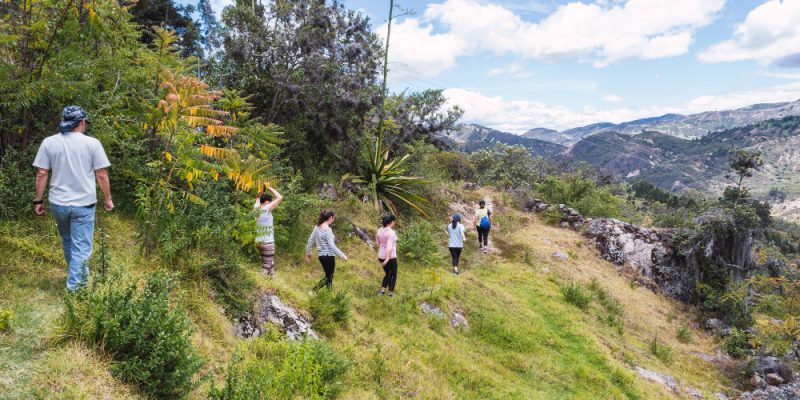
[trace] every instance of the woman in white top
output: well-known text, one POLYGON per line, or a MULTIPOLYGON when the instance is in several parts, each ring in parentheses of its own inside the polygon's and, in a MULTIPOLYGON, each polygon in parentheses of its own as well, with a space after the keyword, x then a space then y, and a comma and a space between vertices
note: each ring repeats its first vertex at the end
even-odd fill
POLYGON ((313 290, 316 290, 324 286, 331 288, 335 269, 335 256, 341 257, 344 261, 348 260, 347 256, 339 250, 335 243, 335 237, 330 226, 335 221, 335 215, 333 211, 329 210, 323 210, 320 215, 316 225, 313 230, 308 240, 306 250, 306 262, 310 262, 312 254, 312 246, 316 241, 317 255, 325 273, 325 277, 320 282, 313 290))
POLYGON ((262 259, 262 273, 273 278, 275 274, 274 267, 275 243, 274 236, 274 225, 272 211, 282 202, 283 198, 281 194, 271 187, 267 187, 272 194, 267 194, 263 191, 258 193, 254 206, 254 210, 258 211, 257 222, 257 236, 255 240, 262 259))
POLYGON ((460 257, 465 241, 465 228, 460 222, 462 218, 461 213, 457 213, 452 216, 452 221, 448 225, 449 240, 448 247, 451 254, 453 267, 453 271, 456 275, 460 274, 458 269, 460 257))

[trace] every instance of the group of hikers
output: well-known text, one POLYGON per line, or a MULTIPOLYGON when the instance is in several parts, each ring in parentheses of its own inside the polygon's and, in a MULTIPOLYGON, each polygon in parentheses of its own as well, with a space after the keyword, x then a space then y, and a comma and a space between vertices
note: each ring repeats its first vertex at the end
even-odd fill
MULTIPOLYGON (((307 241, 305 260, 309 263, 312 257, 312 248, 316 245, 318 259, 326 276, 312 289, 316 290, 324 287, 332 288, 336 257, 348 260, 347 256, 336 246, 335 236, 331 227, 336 217, 334 211, 326 209, 322 211, 307 241)), ((261 255, 263 273, 268 276, 274 276, 275 272, 274 263, 275 247, 273 211, 284 198, 274 187, 267 187, 271 193, 258 192, 254 206, 257 213, 258 236, 256 242, 261 255)), ((382 218, 381 225, 376 234, 376 242, 378 246, 377 260, 385 272, 378 295, 385 295, 387 290, 390 297, 394 296, 398 272, 397 246, 398 236, 394 229, 397 219, 395 215, 389 214, 382 218)), ((466 239, 466 231, 462 223, 462 215, 456 212, 446 227, 449 235, 448 246, 452 260, 453 272, 458 275, 460 258, 466 239)), ((479 249, 488 254, 488 238, 492 222, 492 211, 487 208, 485 200, 479 200, 479 207, 475 212, 475 225, 478 235, 479 249)))
MULTIPOLYGON (((39 148, 33 163, 36 168, 34 213, 42 217, 45 213, 43 197, 49 181, 48 203, 57 225, 68 269, 66 287, 69 292, 79 289, 86 282, 87 264, 92 251, 98 185, 104 196, 104 209, 111 212, 114 208, 107 169, 111 165, 99 140, 85 135, 90 122, 88 115, 82 108, 72 105, 63 109, 59 126, 60 132, 44 139, 39 148)), ((347 256, 337 247, 331 225, 335 220, 335 212, 323 209, 307 241, 305 261, 311 262, 312 248, 316 243, 317 256, 325 275, 314 290, 324 287, 332 288, 336 257, 348 260, 347 256)), ((262 272, 269 277, 275 276, 275 237, 273 212, 283 200, 283 196, 273 187, 267 187, 269 193, 263 192, 258 193, 254 206, 256 213, 258 232, 256 242, 262 261, 262 272)), ((378 250, 377 259, 385 273, 379 294, 393 297, 398 273, 397 247, 398 236, 394 229, 397 219, 393 214, 383 217, 376 235, 378 250)), ((449 234, 448 247, 452 258, 453 272, 459 274, 459 259, 466 240, 466 231, 461 222, 464 216, 457 212, 446 226, 449 234)), ((482 199, 475 213, 475 225, 478 236, 479 247, 484 253, 488 253, 488 237, 492 223, 492 214, 482 199)))

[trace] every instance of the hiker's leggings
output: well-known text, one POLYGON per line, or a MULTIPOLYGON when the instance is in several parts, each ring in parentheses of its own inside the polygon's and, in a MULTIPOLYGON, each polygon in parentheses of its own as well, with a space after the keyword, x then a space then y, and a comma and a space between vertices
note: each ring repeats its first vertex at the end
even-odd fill
MULTIPOLYGON (((398 263, 396 258, 391 258, 388 262, 383 268, 385 273, 385 277, 383 279, 381 287, 384 288, 388 288, 390 292, 394 292, 397 277, 398 269, 398 263)), ((386 259, 379 259, 379 263, 383 263, 386 259)))
POLYGON ((489 246, 488 245, 488 238, 490 229, 484 229, 478 226, 476 226, 478 237, 479 246, 483 245, 485 247, 489 246))
POLYGON ((259 243, 258 246, 262 261, 262 268, 265 272, 270 273, 274 273, 274 267, 275 243, 259 243))
POLYGON ((330 288, 332 287, 333 277, 335 269, 335 256, 319 256, 318 258, 322 266, 325 273, 325 278, 317 285, 317 289, 323 286, 330 288))
POLYGON ((449 247, 449 249, 452 259, 452 263, 454 267, 458 267, 459 265, 459 261, 462 250, 462 248, 460 247, 449 247))

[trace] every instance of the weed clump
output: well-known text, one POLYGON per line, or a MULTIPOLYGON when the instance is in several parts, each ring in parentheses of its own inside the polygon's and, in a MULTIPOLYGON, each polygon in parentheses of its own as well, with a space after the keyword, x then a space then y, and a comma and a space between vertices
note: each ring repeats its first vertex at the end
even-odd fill
POLYGON ((213 400, 290 399, 300 398, 309 399, 325 399, 334 398, 340 393, 343 377, 349 367, 349 361, 343 356, 335 351, 327 342, 320 340, 291 341, 283 337, 280 332, 272 328, 264 336, 250 340, 240 347, 229 365, 224 386, 220 388, 212 387, 208 397, 213 400))
POLYGON ((687 344, 685 343, 690 343, 692 339, 692 334, 690 329, 685 325, 683 325, 678 329, 676 337, 682 343, 687 344))
POLYGON ((650 344, 649 349, 652 354, 661 361, 666 364, 670 363, 672 359, 672 354, 673 350, 668 344, 660 342, 657 334, 650 344))
POLYGON ((567 302, 576 306, 581 309, 586 309, 591 301, 591 295, 578 283, 574 282, 570 282, 560 288, 561 293, 564 298, 567 302))
POLYGON ((11 328, 11 319, 13 314, 10 310, 4 309, 0 309, 0 332, 8 332, 11 328))
POLYGON ((321 333, 326 334, 331 334, 337 327, 346 325, 350 318, 351 313, 350 306, 350 301, 346 293, 342 291, 320 290, 316 294, 310 301, 310 310, 314 320, 314 328, 321 333))

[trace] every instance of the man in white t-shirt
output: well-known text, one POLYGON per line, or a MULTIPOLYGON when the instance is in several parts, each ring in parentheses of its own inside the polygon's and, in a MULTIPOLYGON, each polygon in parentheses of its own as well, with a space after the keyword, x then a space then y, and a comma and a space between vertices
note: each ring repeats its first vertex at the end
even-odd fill
POLYGON ((104 209, 110 212, 114 207, 110 192, 110 182, 106 168, 111 165, 99 140, 85 135, 89 121, 86 111, 77 106, 66 106, 62 112, 62 116, 59 126, 60 133, 45 138, 40 147, 32 166, 37 167, 34 211, 36 215, 43 216, 45 212, 43 196, 50 177, 48 196, 49 206, 57 224, 68 269, 67 290, 74 291, 82 287, 87 278, 89 260, 92 250, 95 215, 95 207, 97 200, 95 180, 104 194, 104 209))

